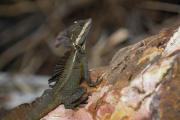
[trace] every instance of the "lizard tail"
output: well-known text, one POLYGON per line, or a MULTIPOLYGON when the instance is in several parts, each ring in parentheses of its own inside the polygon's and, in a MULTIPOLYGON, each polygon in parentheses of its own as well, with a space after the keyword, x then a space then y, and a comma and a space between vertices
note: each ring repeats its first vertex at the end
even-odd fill
POLYGON ((54 109, 58 104, 58 102, 56 105, 56 101, 54 101, 50 94, 45 94, 35 100, 32 103, 28 103, 22 104, 8 112, 5 116, 0 119, 2 120, 39 120, 44 116, 54 109))

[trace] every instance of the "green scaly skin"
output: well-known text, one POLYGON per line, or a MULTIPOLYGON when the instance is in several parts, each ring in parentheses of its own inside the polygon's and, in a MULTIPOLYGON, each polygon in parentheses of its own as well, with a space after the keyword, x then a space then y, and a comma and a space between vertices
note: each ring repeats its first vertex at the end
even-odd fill
MULTIPOLYGON (((63 70, 60 74, 61 75, 56 74, 50 79, 50 83, 56 81, 55 85, 53 85, 52 89, 49 89, 44 92, 42 96, 38 98, 33 102, 29 104, 23 104, 17 107, 12 110, 3 118, 0 120, 38 120, 54 109, 60 104, 64 104, 65 108, 73 108, 77 106, 86 100, 87 100, 87 97, 81 97, 86 93, 86 89, 80 86, 82 78, 86 80, 89 86, 94 86, 98 83, 93 83, 89 78, 88 68, 86 55, 85 46, 86 37, 88 33, 91 26, 91 19, 87 19, 89 20, 85 20, 77 22, 76 22, 68 29, 65 32, 61 33, 60 37, 63 36, 63 39, 68 39, 67 41, 71 42, 70 43, 70 47, 69 45, 70 51, 66 57, 66 58, 63 70), (58 76, 58 80, 55 81, 55 78, 57 79, 58 76)), ((64 63, 59 63, 62 64, 64 63)))

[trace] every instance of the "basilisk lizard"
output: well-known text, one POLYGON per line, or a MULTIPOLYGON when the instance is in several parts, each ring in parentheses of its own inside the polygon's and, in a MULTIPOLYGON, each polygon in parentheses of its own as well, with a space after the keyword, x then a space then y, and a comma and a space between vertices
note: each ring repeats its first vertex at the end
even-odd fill
POLYGON ((89 20, 83 20, 75 22, 75 23, 66 30, 59 35, 61 36, 57 39, 65 39, 65 41, 70 43, 68 47, 69 49, 67 53, 65 55, 60 61, 58 65, 56 65, 55 70, 53 75, 49 80, 49 84, 52 84, 54 82, 56 83, 50 86, 51 88, 46 90, 41 97, 38 98, 33 102, 29 104, 23 104, 17 107, 11 111, 3 118, 0 120, 38 120, 54 109, 60 104, 64 104, 65 108, 73 108, 77 106, 86 100, 87 100, 87 96, 85 97, 82 96, 86 93, 86 89, 80 86, 81 82, 82 82, 81 79, 87 80, 88 85, 90 86, 94 86, 99 83, 99 82, 98 78, 96 82, 91 81, 89 77, 87 60, 86 55, 85 45, 87 36, 91 26, 91 19, 87 19, 89 20))

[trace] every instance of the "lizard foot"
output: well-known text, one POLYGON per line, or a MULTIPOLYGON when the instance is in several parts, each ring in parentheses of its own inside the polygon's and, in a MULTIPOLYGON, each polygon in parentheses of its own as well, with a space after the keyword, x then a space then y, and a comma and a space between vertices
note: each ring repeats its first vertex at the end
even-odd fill
POLYGON ((103 81, 103 76, 99 76, 101 77, 97 77, 96 81, 94 81, 96 82, 92 81, 89 83, 87 84, 91 87, 94 87, 101 83, 102 79, 103 81))
POLYGON ((86 103, 86 102, 88 99, 88 95, 87 95, 83 97, 68 105, 65 105, 65 108, 68 109, 72 109, 80 105, 81 104, 86 103))
MULTIPOLYGON (((72 91, 74 92, 69 96, 65 98, 67 99, 64 99, 64 103, 63 101, 65 108, 73 108, 78 105, 85 101, 85 100, 82 99, 81 101, 81 97, 86 93, 86 89, 82 87, 79 87, 79 88, 74 91, 76 92, 72 91)), ((86 99, 87 101, 87 98, 86 99)))

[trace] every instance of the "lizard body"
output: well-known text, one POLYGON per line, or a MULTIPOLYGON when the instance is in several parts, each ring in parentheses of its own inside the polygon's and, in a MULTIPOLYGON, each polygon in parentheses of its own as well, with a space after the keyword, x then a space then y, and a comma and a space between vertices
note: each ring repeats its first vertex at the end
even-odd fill
POLYGON ((83 102, 87 99, 87 95, 86 97, 81 97, 86 93, 86 89, 80 86, 82 78, 86 80, 89 85, 90 86, 94 86, 97 84, 92 82, 89 78, 86 55, 85 46, 86 37, 90 29, 91 25, 91 19, 87 19, 89 20, 85 20, 77 22, 64 32, 61 34, 59 39, 66 39, 68 40, 65 40, 70 42, 69 47, 70 49, 61 60, 59 64, 57 65, 53 75, 49 80, 49 84, 55 82, 55 84, 51 85, 51 89, 47 89, 43 94, 42 96, 38 98, 33 102, 29 104, 22 104, 11 111, 1 120, 38 120, 54 109, 60 104, 64 104, 65 108, 73 108, 77 106, 83 102))

